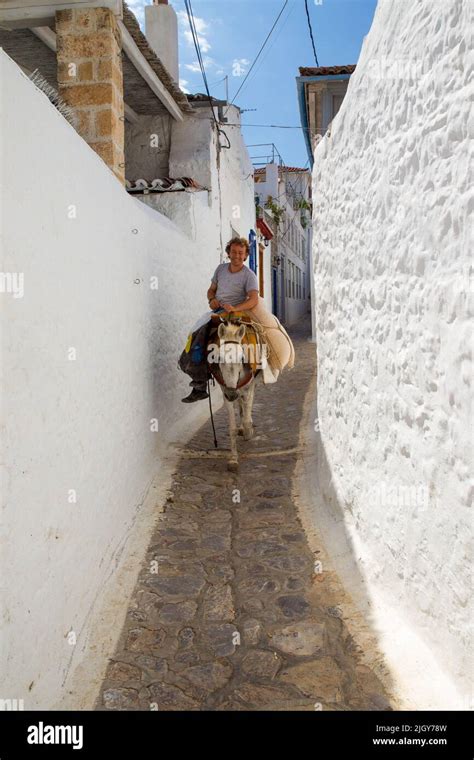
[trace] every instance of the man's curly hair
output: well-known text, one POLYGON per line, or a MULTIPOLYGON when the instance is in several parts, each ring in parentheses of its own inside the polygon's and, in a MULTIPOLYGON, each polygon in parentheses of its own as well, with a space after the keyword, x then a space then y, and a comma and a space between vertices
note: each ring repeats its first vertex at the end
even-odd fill
POLYGON ((248 256, 249 252, 249 244, 246 238, 235 236, 226 244, 225 251, 228 255, 230 252, 231 246, 234 244, 245 247, 247 256, 248 256))

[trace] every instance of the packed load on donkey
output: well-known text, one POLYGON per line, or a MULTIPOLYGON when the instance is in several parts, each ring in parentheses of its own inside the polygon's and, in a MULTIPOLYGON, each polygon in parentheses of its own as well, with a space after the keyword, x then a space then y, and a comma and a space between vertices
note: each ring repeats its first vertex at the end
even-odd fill
POLYGON ((192 378, 192 392, 182 400, 187 403, 207 398, 206 386, 210 372, 222 385, 218 359, 222 354, 209 354, 213 347, 217 350, 220 345, 219 325, 224 319, 228 323, 238 323, 241 329, 235 336, 237 340, 226 340, 226 349, 229 357, 230 344, 239 344, 242 355, 241 362, 243 366, 237 387, 241 387, 249 376, 249 367, 253 378, 261 371, 264 384, 276 382, 281 369, 294 367, 294 349, 290 337, 275 315, 269 312, 258 292, 258 282, 255 273, 244 265, 249 249, 247 239, 238 237, 230 240, 225 249, 231 262, 220 264, 215 271, 207 293, 210 309, 199 318, 192 328, 186 345, 179 359, 179 367, 192 378))

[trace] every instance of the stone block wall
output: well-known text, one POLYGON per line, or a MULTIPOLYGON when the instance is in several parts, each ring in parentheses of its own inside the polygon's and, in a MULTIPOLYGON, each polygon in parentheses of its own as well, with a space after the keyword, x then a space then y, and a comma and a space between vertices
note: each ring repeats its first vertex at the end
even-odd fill
POLYGON ((125 170, 124 149, 124 111, 120 32, 113 12, 105 8, 89 8, 80 10, 63 10, 56 13, 58 76, 59 91, 63 99, 74 108, 78 118, 78 130, 81 135, 111 169, 120 181, 124 181, 125 170))

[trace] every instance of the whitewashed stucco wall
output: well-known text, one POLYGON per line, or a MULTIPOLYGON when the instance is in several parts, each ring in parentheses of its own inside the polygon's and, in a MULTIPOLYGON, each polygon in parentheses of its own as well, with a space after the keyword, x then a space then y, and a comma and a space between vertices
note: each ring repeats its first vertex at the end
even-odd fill
POLYGON ((4 52, 0 51, 2 94, 2 272, 24 274, 23 297, 1 292, 2 306, 2 559, 1 699, 23 698, 25 709, 59 707, 72 674, 84 657, 99 597, 109 582, 152 479, 160 472, 160 454, 183 418, 190 424, 206 411, 198 404, 185 407, 180 400, 188 391, 189 379, 175 366, 192 322, 205 310, 209 274, 219 262, 216 227, 202 228, 196 243, 171 221, 128 195, 104 164, 4 52), (78 644, 72 645, 66 634, 75 632, 78 644), (151 289, 151 277, 158 277, 158 290, 151 289), (150 430, 153 419, 158 420, 158 433, 150 430))
POLYGON ((195 262, 205 272, 209 285, 215 268, 205 269, 211 240, 213 259, 218 263, 226 259, 225 246, 231 236, 231 226, 242 236, 248 238, 250 230, 255 228, 255 209, 253 183, 253 168, 240 129, 240 119, 238 108, 231 106, 227 115, 230 125, 225 125, 224 130, 228 137, 231 147, 220 150, 219 159, 217 153, 217 139, 223 145, 228 145, 223 135, 219 139, 208 109, 201 109, 182 122, 173 122, 171 136, 171 147, 169 161, 170 177, 190 176, 208 190, 192 194, 177 193, 173 195, 149 195, 143 197, 144 202, 160 211, 174 221, 179 222, 180 226, 197 244, 196 254, 203 250, 202 259, 195 262))
MULTIPOLYGON (((468 58, 469 2, 421 0, 411 3, 380 0, 342 107, 316 151, 313 180, 315 286, 318 366, 318 421, 321 445, 316 489, 323 489, 333 521, 345 520, 370 592, 376 590, 427 647, 454 687, 465 710, 472 664, 471 541, 472 454, 471 417, 472 335, 469 324, 471 234, 467 211, 472 204, 468 134, 469 112, 468 58)), ((432 671, 417 674, 444 702, 432 671)), ((400 651, 400 661, 411 653, 400 651)))
MULTIPOLYGON (((249 233, 251 229, 255 230, 255 209, 253 173, 254 169, 244 142, 240 126, 241 120, 239 109, 235 106, 223 109, 228 121, 222 128, 229 138, 231 148, 221 150, 220 169, 220 181, 222 201, 222 223, 224 244, 231 238, 231 226, 242 236, 248 239, 249 233)), ((220 141, 222 145, 228 144, 222 134, 220 141)), ((215 161, 211 165, 215 167, 215 161)), ((216 180, 213 186, 217 186, 216 180)), ((223 260, 227 260, 226 254, 223 260)))

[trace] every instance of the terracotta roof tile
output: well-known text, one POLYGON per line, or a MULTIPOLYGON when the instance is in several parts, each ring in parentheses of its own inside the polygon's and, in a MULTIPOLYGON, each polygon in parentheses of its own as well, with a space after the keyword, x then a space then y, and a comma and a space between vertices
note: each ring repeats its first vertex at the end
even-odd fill
MULTIPOLYGON (((310 171, 308 167, 304 168, 298 167, 293 167, 281 166, 283 167, 279 167, 279 171, 284 172, 308 172, 310 171)), ((261 174, 265 173, 266 169, 265 167, 261 167, 263 168, 258 168, 254 170, 254 174, 261 174)))
POLYGON ((318 67, 299 67, 300 76, 324 76, 344 74, 351 74, 355 71, 356 63, 351 65, 345 65, 318 67))
POLYGON ((131 181, 126 179, 126 188, 129 193, 141 193, 145 194, 152 193, 178 191, 194 192, 206 189, 193 179, 188 177, 182 177, 176 178, 164 177, 151 180, 143 178, 131 181))
MULTIPOLYGON (((188 101, 209 101, 209 96, 205 93, 197 93, 195 94, 188 94, 187 97, 188 101)), ((211 97, 212 101, 218 103, 219 99, 212 96, 211 97)))

